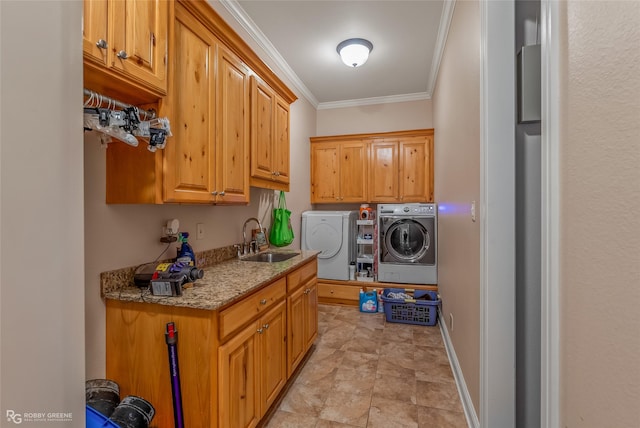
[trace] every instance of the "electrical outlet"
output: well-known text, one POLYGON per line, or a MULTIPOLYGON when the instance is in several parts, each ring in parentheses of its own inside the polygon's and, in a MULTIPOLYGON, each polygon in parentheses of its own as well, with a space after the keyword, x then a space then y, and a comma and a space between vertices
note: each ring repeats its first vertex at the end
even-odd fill
POLYGON ((204 229, 204 224, 200 223, 196 224, 196 239, 199 240, 204 239, 204 234, 205 236, 204 229))
POLYGON ((452 332, 453 332, 453 315, 451 312, 449 315, 449 331, 452 332))

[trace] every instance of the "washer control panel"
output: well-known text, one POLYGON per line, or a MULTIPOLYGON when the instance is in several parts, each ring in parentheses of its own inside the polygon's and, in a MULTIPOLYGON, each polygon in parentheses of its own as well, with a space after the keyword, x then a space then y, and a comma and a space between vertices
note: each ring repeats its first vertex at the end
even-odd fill
POLYGON ((379 214, 390 214, 408 216, 413 216, 417 215, 422 216, 432 216, 436 215, 436 204, 423 204, 417 203, 415 204, 409 204, 399 205, 395 204, 387 205, 379 205, 378 210, 379 214))

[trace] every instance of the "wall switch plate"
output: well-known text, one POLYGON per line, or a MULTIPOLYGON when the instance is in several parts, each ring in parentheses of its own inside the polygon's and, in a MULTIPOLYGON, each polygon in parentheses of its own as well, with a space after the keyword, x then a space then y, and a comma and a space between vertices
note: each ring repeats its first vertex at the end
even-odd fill
POLYGON ((196 225, 196 239, 199 240, 204 239, 204 224, 200 223, 199 223, 197 224, 196 225))

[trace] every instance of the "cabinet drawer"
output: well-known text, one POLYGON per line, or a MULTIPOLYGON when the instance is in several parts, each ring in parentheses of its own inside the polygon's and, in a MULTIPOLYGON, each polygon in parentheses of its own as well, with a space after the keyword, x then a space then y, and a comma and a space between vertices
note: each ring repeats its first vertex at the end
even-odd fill
POLYGON ((286 279, 282 278, 277 281, 224 310, 219 314, 220 334, 220 340, 223 341, 227 336, 240 328, 248 322, 256 318, 270 308, 277 302, 285 297, 286 287, 286 279))
POLYGON ((287 291, 291 292, 317 274, 317 262, 315 258, 314 260, 299 268, 295 271, 287 275, 287 291))
POLYGON ((347 300, 352 301, 359 301, 359 292, 360 288, 348 285, 342 285, 328 284, 318 283, 318 298, 347 300))

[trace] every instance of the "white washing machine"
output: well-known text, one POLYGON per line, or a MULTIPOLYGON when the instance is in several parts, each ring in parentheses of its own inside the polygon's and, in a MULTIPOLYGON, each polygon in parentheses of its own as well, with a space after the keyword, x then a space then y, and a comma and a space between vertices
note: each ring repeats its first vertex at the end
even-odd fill
POLYGON ((356 251, 356 222, 359 211, 307 211, 302 213, 301 247, 305 250, 316 250, 321 252, 318 256, 318 278, 341 280, 349 280, 349 265, 351 261, 355 261, 356 251))
POLYGON ((379 230, 378 237, 379 241, 378 264, 378 280, 382 282, 389 282, 415 284, 437 284, 437 213, 436 204, 428 204, 416 203, 414 204, 379 204, 377 209, 379 230))

